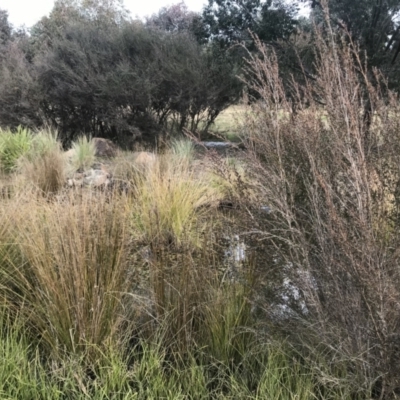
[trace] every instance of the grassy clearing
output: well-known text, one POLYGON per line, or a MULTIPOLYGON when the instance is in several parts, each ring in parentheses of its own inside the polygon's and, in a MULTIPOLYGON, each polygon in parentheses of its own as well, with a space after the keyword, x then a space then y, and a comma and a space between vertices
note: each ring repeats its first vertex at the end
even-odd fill
POLYGON ((210 128, 211 132, 226 139, 227 140, 235 142, 240 140, 240 134, 239 136, 238 128, 243 121, 245 113, 250 110, 244 105, 233 105, 228 108, 219 114, 214 123, 210 128))

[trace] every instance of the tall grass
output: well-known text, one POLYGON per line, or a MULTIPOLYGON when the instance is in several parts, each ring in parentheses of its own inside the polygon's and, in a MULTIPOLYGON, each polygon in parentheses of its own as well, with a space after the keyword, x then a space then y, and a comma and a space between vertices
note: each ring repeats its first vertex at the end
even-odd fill
POLYGON ((127 257, 128 228, 126 223, 125 204, 116 200, 111 204, 107 202, 105 196, 94 197, 89 194, 80 199, 72 195, 63 201, 48 203, 42 200, 32 201, 20 207, 17 203, 3 209, 1 217, 4 228, 1 240, 2 252, 0 261, 2 281, 0 293, 2 300, 13 310, 23 315, 27 323, 49 350, 57 355, 59 352, 88 353, 104 346, 117 334, 119 325, 125 316, 123 300, 130 284, 129 278, 132 274, 127 257))
POLYGON ((20 166, 20 172, 24 178, 23 185, 31 185, 42 193, 44 194, 55 193, 59 191, 65 184, 66 178, 66 172, 65 157, 60 149, 53 149, 48 151, 41 156, 31 161, 23 160, 20 166))
POLYGON ((23 156, 18 161, 18 170, 23 178, 20 183, 25 187, 31 185, 43 194, 56 193, 64 186, 66 179, 66 173, 67 167, 65 158, 60 143, 57 139, 57 134, 49 130, 41 130, 33 136, 31 149, 23 156))
POLYGON ((32 144, 32 150, 29 155, 31 160, 37 156, 40 156, 49 152, 55 149, 61 149, 61 144, 58 140, 58 132, 48 128, 40 130, 33 135, 32 144))
POLYGON ((185 138, 181 138, 179 139, 175 139, 172 141, 170 149, 172 154, 179 160, 182 162, 192 162, 195 156, 195 146, 193 141, 189 139, 185 138))
POLYGON ((25 399, 33 398, 54 399, 60 398, 61 393, 54 381, 53 385, 47 378, 47 372, 40 363, 40 359, 34 348, 30 346, 26 336, 24 334, 25 329, 20 320, 11 319, 7 315, 7 311, 3 305, 0 313, 0 380, 0 394, 1 398, 6 399, 12 398, 25 399))
POLYGON ((318 380, 312 362, 292 352, 290 347, 276 345, 259 327, 251 306, 254 294, 255 269, 251 268, 236 282, 221 283, 215 239, 217 234, 212 215, 207 228, 193 241, 169 242, 150 236, 138 241, 136 219, 132 219, 137 199, 121 195, 73 191, 68 195, 55 199, 18 196, 3 204, 0 210, 0 299, 6 310, 0 332, 0 350, 4 355, 4 364, 0 360, 0 377, 4 378, 0 393, 4 398, 107 399, 190 398, 307 399, 316 398, 343 399, 350 398, 346 392, 318 380), (147 262, 150 274, 142 290, 135 290, 141 266, 138 254, 144 244, 150 244, 151 253, 147 262))
MULTIPOLYGON (((305 77, 307 85, 303 87, 293 82, 290 98, 281 78, 276 56, 272 50, 257 42, 259 54, 249 56, 249 86, 262 100, 253 104, 244 122, 248 135, 245 139, 250 162, 259 179, 252 184, 273 212, 258 219, 258 234, 265 244, 265 266, 272 268, 280 263, 302 295, 308 313, 300 318, 279 324, 285 333, 311 352, 323 345, 329 355, 331 372, 338 365, 346 365, 346 377, 337 381, 361 396, 366 396, 371 386, 380 398, 394 398, 400 387, 398 361, 398 330, 400 323, 397 309, 400 304, 399 238, 399 157, 400 129, 398 96, 387 89, 378 71, 369 72, 359 57, 357 46, 348 37, 336 38, 326 19, 327 29, 324 35, 316 28, 316 70, 314 78, 305 77)), ((326 382, 328 378, 321 372, 321 382, 326 382)))
MULTIPOLYGON (((214 157, 195 162, 190 144, 175 143, 163 156, 152 157, 146 168, 138 168, 128 156, 122 160, 118 176, 130 182, 130 195, 82 189, 58 196, 25 196, 22 191, 0 205, 0 398, 98 399, 165 398, 177 399, 336 399, 395 398, 399 389, 399 270, 399 130, 397 96, 386 89, 377 72, 373 83, 349 38, 336 41, 335 35, 322 36, 317 29, 317 59, 315 79, 302 88, 293 82, 291 98, 282 82, 275 54, 258 42, 259 53, 249 55, 249 86, 261 101, 253 101, 245 120, 247 151, 242 162, 217 159, 213 174, 204 165, 214 157), (248 254, 255 254, 242 263, 240 274, 229 282, 221 278, 227 259, 222 242, 234 218, 241 238, 248 238, 248 254), (282 294, 282 278, 289 279, 298 289, 298 299, 287 305, 290 314, 276 312, 274 299, 282 294), (217 207, 226 196, 234 196, 239 206, 224 220, 217 207)), ((50 137, 32 138, 31 153, 11 152, 10 172, 24 153, 27 167, 21 171, 45 191, 57 191, 56 178, 45 173, 46 165, 56 172, 61 164, 46 164, 46 158, 60 153, 50 137)), ((92 163, 84 150, 79 166, 84 168, 92 163)))
POLYGON ((56 399, 139 399, 160 398, 183 399, 189 398, 198 399, 218 398, 223 399, 241 398, 250 399, 260 399, 271 398, 279 400, 293 399, 306 400, 318 398, 325 399, 352 399, 347 393, 335 390, 326 390, 323 394, 314 382, 314 377, 309 365, 297 359, 294 354, 284 343, 257 344, 252 350, 241 369, 230 370, 223 363, 209 363, 199 362, 199 355, 194 353, 184 361, 177 364, 171 361, 160 342, 148 343, 142 341, 141 346, 131 351, 129 357, 135 360, 133 364, 120 352, 110 348, 91 367, 92 377, 88 377, 87 362, 81 357, 65 357, 62 362, 55 363, 44 360, 39 348, 29 343, 29 333, 19 324, 21 320, 8 320, 6 311, 2 310, 2 320, 0 342, 0 378, 0 395, 4 398, 27 400, 34 398, 51 400, 56 399))
POLYGON ((204 217, 210 214, 224 194, 221 190, 209 186, 208 174, 196 171, 187 163, 183 163, 175 157, 163 157, 159 156, 147 171, 138 178, 134 185, 135 197, 133 208, 133 215, 137 231, 145 241, 156 243, 173 244, 180 246, 186 244, 194 246, 203 228, 204 217))

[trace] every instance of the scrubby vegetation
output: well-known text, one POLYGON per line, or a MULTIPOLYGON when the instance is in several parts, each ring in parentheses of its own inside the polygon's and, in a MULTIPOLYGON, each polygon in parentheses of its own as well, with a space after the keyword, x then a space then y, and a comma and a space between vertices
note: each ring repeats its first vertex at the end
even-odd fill
MULTIPOLYGON (((190 107, 173 109, 171 97, 151 96, 151 112, 122 102, 117 115, 100 106, 103 93, 92 92, 93 109, 74 102, 81 99, 81 92, 68 93, 80 79, 87 90, 93 76, 77 74, 68 88, 54 75, 47 76, 56 94, 64 90, 74 101, 61 97, 47 108, 59 127, 29 129, 33 114, 24 114, 25 127, 8 123, 0 132, 0 397, 22 399, 350 399, 396 399, 400 393, 399 312, 400 301, 399 236, 400 129, 398 96, 379 70, 369 68, 356 42, 334 30, 327 10, 322 24, 313 27, 314 61, 312 73, 303 70, 301 79, 282 77, 279 53, 252 35, 252 47, 242 47, 238 53, 246 54, 240 78, 247 91, 234 121, 237 142, 222 152, 204 149, 196 133, 186 129, 200 121, 190 107), (153 152, 118 150, 112 158, 99 157, 89 135, 105 129, 125 135, 125 129, 149 118, 166 118, 165 127, 173 137, 178 125, 187 137, 164 138, 153 152), (98 185, 89 180, 97 163, 107 178, 98 185), (88 118, 80 131, 77 121, 88 118), (73 151, 61 149, 69 143, 73 151)), ((131 40, 146 53, 154 35, 165 35, 148 53, 150 58, 162 50, 175 59, 183 42, 192 57, 198 49, 189 36, 178 45, 167 9, 146 23, 153 28, 123 23, 123 12, 103 15, 98 8, 97 23, 105 18, 115 36, 94 40, 98 49, 110 48, 114 39, 123 47, 131 40), (137 29, 138 37, 129 34, 137 29)), ((63 27, 41 63, 78 61, 104 85, 108 75, 77 50, 90 36, 67 34, 63 27), (56 58, 60 51, 72 51, 71 57, 56 58)), ((124 53, 126 82, 150 84, 130 70, 135 51, 124 53)), ((41 35, 54 28, 56 13, 37 28, 41 35)), ((193 16, 187 15, 176 30, 194 29, 193 16)), ((112 87, 124 98, 122 80, 112 87)), ((130 97, 148 93, 125 88, 130 97)), ((170 65, 169 71, 178 80, 181 73, 170 65)), ((94 16, 77 13, 77 21, 94 16)), ((204 66, 197 57, 191 66, 204 66)), ((30 110, 25 102, 18 112, 30 110)), ((212 114, 212 104, 202 110, 212 114)), ((188 105, 198 97, 187 97, 188 105)), ((68 74, 76 71, 70 64, 68 74)), ((98 29, 91 25, 80 29, 98 29)))

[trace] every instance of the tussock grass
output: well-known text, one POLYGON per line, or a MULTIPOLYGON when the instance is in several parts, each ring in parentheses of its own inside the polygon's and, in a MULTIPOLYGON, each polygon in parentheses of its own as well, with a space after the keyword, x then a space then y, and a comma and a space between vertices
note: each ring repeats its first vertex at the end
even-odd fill
POLYGON ((95 159, 95 155, 96 151, 94 143, 91 139, 83 135, 78 138, 77 140, 72 143, 72 148, 74 152, 71 158, 71 163, 75 171, 76 170, 83 170, 88 168, 94 163, 95 159))
POLYGON ((195 155, 195 146, 192 140, 185 138, 178 139, 174 139, 171 143, 170 148, 170 152, 173 156, 177 158, 178 161, 190 163, 193 162, 195 155))
POLYGON ((52 149, 31 161, 24 159, 20 160, 19 171, 22 175, 22 179, 17 184, 22 190, 22 186, 26 190, 31 185, 35 189, 44 194, 56 193, 65 185, 66 175, 66 168, 65 157, 60 149, 52 149))
POLYGON ((181 247, 184 243, 195 245, 199 235, 203 228, 203 218, 210 214, 211 210, 217 206, 219 201, 224 195, 222 191, 209 185, 209 175, 195 170, 187 163, 183 163, 175 157, 159 156, 147 171, 138 178, 135 185, 135 201, 133 207, 133 214, 136 230, 146 242, 171 243, 181 247))
POLYGON ((130 271, 127 254, 128 232, 125 203, 116 201, 110 204, 102 194, 94 198, 89 194, 84 194, 82 198, 78 198, 73 194, 65 200, 49 203, 40 200, 32 201, 27 204, 12 204, 8 209, 4 208, 1 217, 4 228, 1 239, 2 249, 0 264, 2 281, 0 293, 2 299, 10 308, 23 315, 27 323, 51 352, 89 353, 97 346, 105 346, 117 332, 118 327, 124 316, 123 309, 123 297, 129 286, 130 271))
POLYGON ((28 153, 31 149, 33 137, 31 132, 29 130, 22 127, 18 127, 15 133, 9 130, 0 130, 0 165, 3 171, 7 173, 12 172, 16 168, 18 160, 23 156, 28 153))
POLYGON ((31 160, 38 156, 43 155, 56 149, 61 151, 61 144, 58 139, 58 132, 49 128, 40 130, 34 134, 32 141, 32 149, 28 155, 31 160))
POLYGON ((113 177, 117 180, 127 182, 134 182, 138 174, 138 169, 135 163, 135 153, 130 152, 126 151, 120 151, 114 159, 114 161, 110 168, 110 172, 112 172, 113 177))
POLYGON ((137 262, 131 255, 130 219, 132 199, 116 196, 110 203, 103 194, 73 193, 61 200, 50 202, 41 198, 16 198, 2 206, 0 216, 0 296, 2 304, 0 323, 0 353, 4 362, 0 361, 0 392, 3 397, 25 399, 35 398, 108 399, 189 398, 308 399, 316 398, 345 399, 350 397, 327 384, 324 394, 309 362, 297 357, 287 346, 269 342, 266 337, 258 332, 250 301, 253 293, 254 268, 240 282, 220 284, 216 269, 219 261, 214 254, 211 228, 203 237, 202 248, 186 246, 177 252, 167 246, 153 246, 150 264, 151 272, 148 284, 154 306, 139 304, 133 291, 137 262), (140 306, 147 314, 147 318, 138 317, 140 306))
POLYGON ((18 183, 26 189, 31 185, 34 189, 38 189, 42 194, 56 193, 64 186, 67 172, 67 164, 60 143, 57 139, 57 133, 43 130, 39 132, 33 137, 31 150, 18 160, 18 172, 23 176, 18 183))
POLYGON ((251 304, 248 299, 251 295, 251 287, 247 286, 248 282, 245 285, 241 284, 233 283, 229 285, 223 285, 218 288, 212 288, 211 286, 207 292, 208 300, 205 304, 203 313, 204 317, 201 337, 202 343, 207 350, 207 355, 213 359, 226 365, 232 363, 239 364, 255 343, 253 330, 255 321, 251 314, 251 304))

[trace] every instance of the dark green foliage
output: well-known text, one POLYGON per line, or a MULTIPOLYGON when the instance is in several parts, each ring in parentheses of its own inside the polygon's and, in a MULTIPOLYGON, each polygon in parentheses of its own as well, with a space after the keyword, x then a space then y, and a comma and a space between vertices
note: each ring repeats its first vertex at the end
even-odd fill
MULTIPOLYGON (((365 0, 361 1, 347 0, 331 0, 329 3, 329 18, 332 25, 338 32, 348 32, 351 39, 360 46, 360 56, 366 55, 368 59, 368 63, 370 67, 378 67, 389 79, 392 88, 398 90, 400 86, 399 75, 399 71, 400 59, 399 55, 400 49, 400 27, 398 16, 400 9, 400 0, 365 0)), ((312 8, 312 15, 319 24, 326 25, 323 22, 325 18, 323 9, 325 2, 313 0, 309 2, 312 8)))
POLYGON ((191 31, 193 22, 193 21, 200 16, 196 13, 189 10, 186 4, 182 0, 182 2, 161 8, 157 14, 153 14, 151 17, 147 18, 146 25, 150 27, 159 29, 164 31, 173 32, 186 32, 191 31))
POLYGON ((37 109, 32 92, 34 85, 34 75, 27 59, 26 45, 27 43, 26 36, 23 30, 17 31, 13 31, 13 27, 8 20, 8 12, 0 9, 0 110, 0 117, 1 125, 6 126, 16 127, 21 124, 27 126, 33 126, 38 122, 37 113, 37 109))
POLYGON ((31 127, 37 126, 41 121, 38 103, 38 95, 36 78, 37 74, 35 68, 29 61, 25 49, 27 39, 22 37, 8 42, 3 51, 3 56, 0 60, 0 125, 15 128, 20 125, 31 127))
POLYGON ((157 88, 157 93, 153 96, 154 100, 152 104, 158 115, 165 120, 167 116, 171 115, 181 128, 189 124, 189 129, 196 129, 200 121, 205 119, 208 124, 212 123, 219 113, 229 105, 237 101, 241 92, 241 84, 236 76, 239 72, 233 60, 228 55, 212 47, 203 49, 187 34, 173 35, 165 37, 164 46, 159 49, 160 55, 159 59, 162 64, 160 72, 161 83, 157 88))
POLYGON ((127 134, 131 128, 130 124, 135 115, 145 111, 149 103, 150 82, 145 74, 151 72, 142 65, 150 63, 152 40, 151 36, 144 37, 143 31, 128 28, 120 29, 89 24, 71 24, 66 26, 61 38, 53 40, 51 48, 47 49, 37 61, 37 66, 43 99, 42 108, 47 118, 71 139, 75 133, 82 131, 97 136, 114 137, 120 134, 127 134), (147 58, 143 55, 147 53, 147 58))
POLYGON ((186 126, 194 130, 202 120, 202 129, 207 128, 221 111, 239 98, 241 86, 236 76, 238 72, 227 56, 215 53, 212 48, 202 47, 186 30, 160 29, 127 19, 117 6, 119 2, 101 2, 97 6, 88 0, 82 1, 65 0, 56 2, 55 7, 49 17, 45 17, 32 29, 30 37, 22 37, 8 43, 5 49, 7 56, 0 64, 0 125, 15 127, 19 125, 38 126, 49 123, 57 128, 65 145, 82 132, 123 142, 130 141, 141 135, 151 140, 173 121, 180 129, 186 126))
POLYGON ((66 28, 62 38, 53 40, 51 48, 47 50, 37 62, 40 86, 43 91, 43 111, 48 119, 59 126, 61 132, 69 132, 68 137, 79 131, 84 131, 99 136, 117 139, 134 135, 137 126, 144 132, 156 124, 164 125, 172 115, 182 129, 188 122, 193 130, 205 112, 209 114, 205 117, 211 122, 220 111, 237 99, 239 93, 234 70, 226 63, 214 58, 212 53, 205 51, 186 33, 172 34, 147 29, 138 24, 128 23, 120 27, 99 27, 93 24, 81 25, 72 24, 66 28))
POLYGON ((8 20, 8 15, 7 11, 0 9, 0 50, 2 45, 3 45, 10 39, 11 35, 12 29, 11 25, 8 20))
MULTIPOLYGON (((298 11, 297 0, 291 3, 280 0, 209 0, 208 4, 203 10, 202 17, 193 20, 191 31, 199 42, 213 47, 213 54, 229 59, 238 69, 242 73, 243 61, 248 55, 246 50, 251 52, 255 51, 254 39, 255 35, 262 41, 271 45, 278 49, 283 49, 282 43, 287 43, 291 35, 295 32, 297 24, 296 16, 298 11), (245 46, 238 46, 239 43, 245 46)), ((287 62, 286 50, 282 51, 284 62, 287 62)))
POLYGON ((279 0, 247 0, 243 1, 237 0, 209 0, 209 4, 205 8, 203 12, 203 22, 206 28, 206 32, 207 37, 217 41, 223 46, 231 45, 238 41, 245 41, 249 43, 253 42, 249 34, 248 29, 255 33, 264 41, 272 41, 283 38, 288 38, 295 28, 296 22, 294 18, 297 11, 296 3, 289 4, 279 0))

